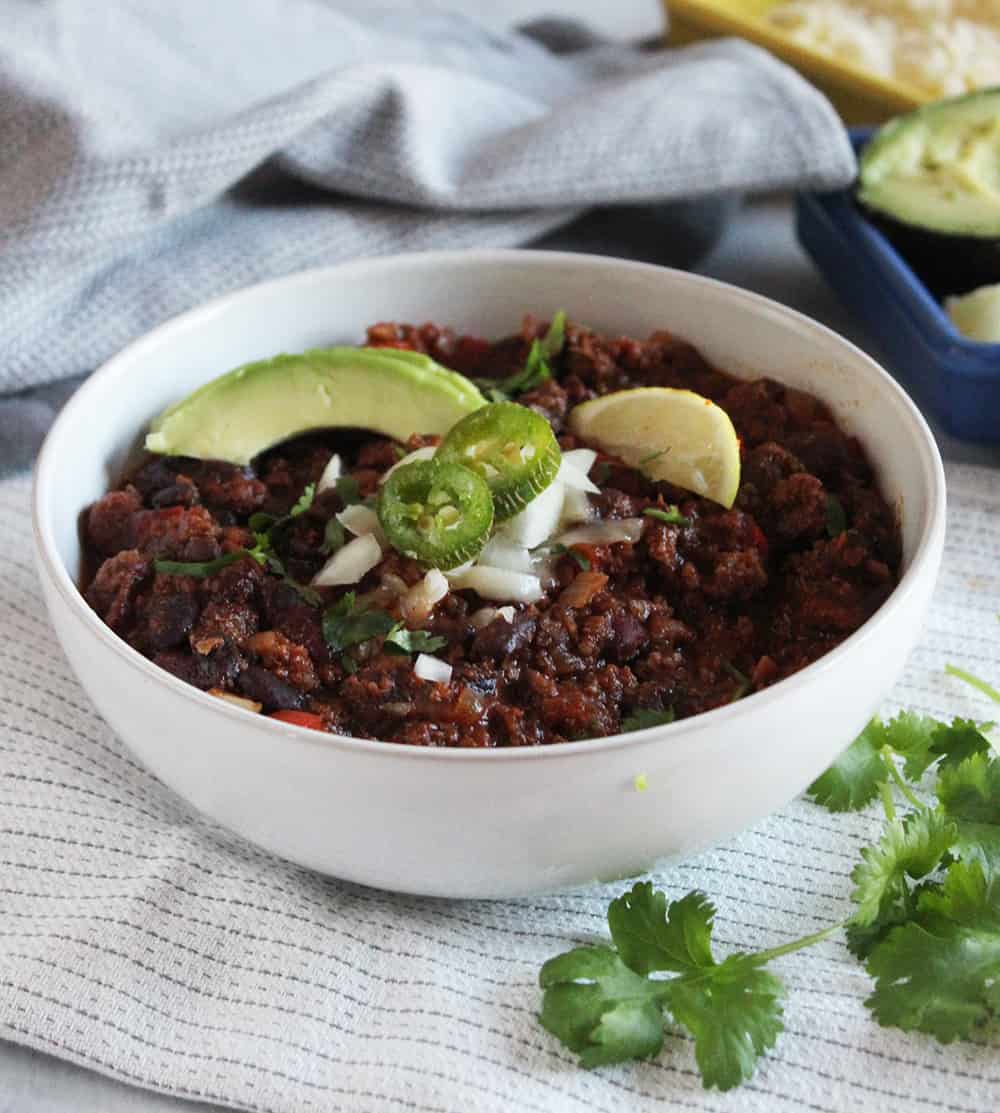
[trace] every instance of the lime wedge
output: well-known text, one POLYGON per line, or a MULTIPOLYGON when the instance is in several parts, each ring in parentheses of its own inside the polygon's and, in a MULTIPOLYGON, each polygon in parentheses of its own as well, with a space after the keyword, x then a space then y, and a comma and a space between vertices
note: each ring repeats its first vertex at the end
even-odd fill
POLYGON ((579 405, 569 414, 570 431, 643 472, 655 481, 666 481, 730 508, 738 491, 740 476, 740 442, 728 414, 709 399, 690 391, 655 387, 614 392, 579 405))

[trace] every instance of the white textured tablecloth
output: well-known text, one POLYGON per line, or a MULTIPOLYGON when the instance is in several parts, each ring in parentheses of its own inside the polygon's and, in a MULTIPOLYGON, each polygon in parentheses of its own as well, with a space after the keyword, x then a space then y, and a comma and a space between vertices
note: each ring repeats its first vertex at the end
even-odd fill
MULTIPOLYGON (((32 561, 27 478, 0 483, 0 868, 0 1035, 143 1086, 252 1110, 447 1113, 519 1110, 592 1113, 676 1109, 748 1113, 938 1110, 984 1113, 1000 1105, 1000 1046, 951 1045, 876 1027, 863 1007, 870 979, 838 942, 830 941, 777 964, 789 988, 785 1033, 752 1082, 730 1096, 701 1090, 687 1040, 672 1037, 658 1061, 587 1073, 536 1023, 538 967, 552 954, 605 933, 604 910, 621 885, 505 903, 433 901, 394 896, 320 877, 267 856, 193 813, 138 765, 97 715, 71 675, 46 620, 32 561)), ((720 948, 772 946, 841 918, 848 908, 849 872, 860 848, 878 831, 877 815, 836 816, 800 801, 724 846, 654 877, 673 897, 699 886, 717 900, 720 948)), ((928 628, 895 692, 894 701, 927 713, 989 716, 991 706, 941 672, 946 661, 957 661, 987 677, 1000 678, 1000 570, 1000 485, 993 470, 953 464, 948 469, 950 500, 948 549, 928 628)))

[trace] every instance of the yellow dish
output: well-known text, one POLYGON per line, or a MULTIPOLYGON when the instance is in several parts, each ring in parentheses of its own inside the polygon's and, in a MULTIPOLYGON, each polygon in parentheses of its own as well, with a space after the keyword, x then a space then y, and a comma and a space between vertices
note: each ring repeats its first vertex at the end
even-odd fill
POLYGON ((776 0, 663 0, 671 22, 667 38, 671 45, 682 45, 709 38, 738 35, 767 49, 798 70, 826 94, 848 124, 880 123, 930 101, 932 97, 901 83, 887 80, 793 41, 778 28, 767 23, 764 17, 767 10, 775 5, 776 0))

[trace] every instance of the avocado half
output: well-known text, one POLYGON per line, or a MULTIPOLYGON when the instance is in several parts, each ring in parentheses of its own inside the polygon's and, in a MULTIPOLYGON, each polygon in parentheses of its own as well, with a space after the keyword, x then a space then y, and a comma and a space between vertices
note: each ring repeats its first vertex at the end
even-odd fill
POLYGON ((419 353, 391 349, 337 347, 277 356, 270 360, 243 365, 215 379, 173 405, 152 422, 144 447, 152 453, 218 460, 243 465, 278 442, 320 428, 362 428, 402 441, 414 433, 443 435, 460 419, 486 403, 471 381, 419 353))
POLYGON ((978 286, 1000 281, 1000 88, 992 88, 937 102, 885 124, 862 151, 856 198, 929 288, 938 296, 961 293, 978 286))

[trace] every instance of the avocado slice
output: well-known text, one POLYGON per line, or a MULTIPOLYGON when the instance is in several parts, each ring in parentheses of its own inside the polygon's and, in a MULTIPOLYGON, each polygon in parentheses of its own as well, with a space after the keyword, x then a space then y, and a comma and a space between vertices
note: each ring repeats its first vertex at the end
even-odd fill
POLYGON ((875 222, 935 293, 956 293, 1000 279, 1000 87, 933 103, 883 125, 862 151, 857 198, 875 222))
POLYGON ((168 408, 152 422, 144 446, 152 453, 218 460, 244 465, 266 449, 290 437, 321 428, 363 428, 404 442, 411 434, 444 434, 460 419, 486 403, 472 382, 419 353, 377 348, 335 347, 285 355, 241 366, 217 378, 168 408))

